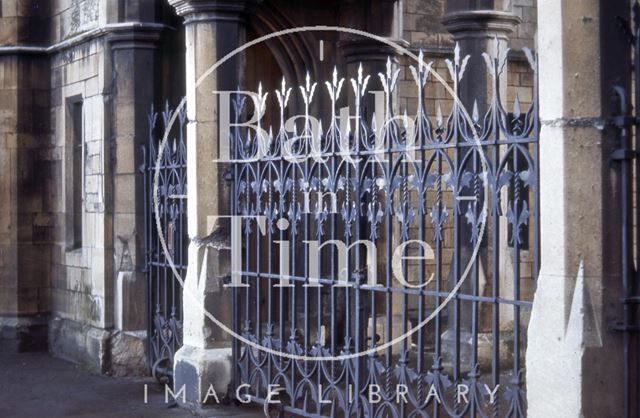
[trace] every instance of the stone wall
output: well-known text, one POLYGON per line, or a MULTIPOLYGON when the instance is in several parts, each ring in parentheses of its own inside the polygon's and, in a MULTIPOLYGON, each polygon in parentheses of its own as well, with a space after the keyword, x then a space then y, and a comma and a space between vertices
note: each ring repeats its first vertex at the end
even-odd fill
POLYGON ((143 217, 139 149, 147 136, 146 115, 152 103, 160 104, 161 98, 175 98, 183 88, 184 69, 170 66, 181 60, 182 50, 163 54, 160 61, 168 73, 165 83, 154 81, 156 48, 158 43, 182 43, 181 32, 161 23, 175 19, 167 4, 146 0, 115 2, 107 0, 33 0, 25 1, 1 0, 0 5, 0 189, 3 196, 0 206, 0 340, 1 346, 22 349, 48 347, 54 354, 83 364, 86 368, 113 373, 145 373, 146 303, 143 243, 143 217), (116 296, 122 257, 127 251, 133 261, 126 266, 128 288, 121 289, 120 304, 116 296), (74 133, 74 107, 77 111, 81 102, 81 142, 74 133), (81 241, 74 235, 74 216, 80 216, 81 241), (79 151, 79 160, 74 163, 74 149, 79 151))
POLYGON ((520 24, 516 27, 516 31, 511 38, 511 48, 518 50, 525 46, 535 50, 536 43, 535 38, 537 34, 537 0, 512 0, 513 6, 512 10, 514 14, 518 16, 521 20, 520 24))
MULTIPOLYGON (((434 69, 450 84, 450 79, 443 59, 450 56, 454 45, 452 36, 440 21, 445 13, 446 0, 406 0, 404 7, 403 38, 410 43, 409 48, 415 51, 422 49, 425 55, 425 62, 434 61, 434 69)), ((512 12, 522 20, 516 27, 510 38, 510 47, 513 51, 510 57, 508 72, 508 90, 507 94, 508 104, 512 106, 517 93, 522 104, 528 105, 531 101, 533 76, 523 54, 519 52, 524 46, 535 51, 535 39, 537 27, 536 16, 536 0, 513 0, 512 12)), ((413 99, 417 96, 411 92, 413 79, 407 65, 414 64, 403 58, 401 64, 404 68, 400 86, 400 104, 406 106, 408 113, 415 111, 416 103, 413 99)), ((429 96, 438 100, 444 110, 448 110, 452 103, 451 97, 439 83, 431 79, 434 93, 429 96)), ((427 111, 435 112, 435 101, 427 100, 427 111)), ((460 51, 464 55, 466 51, 460 51)))
POLYGON ((169 97, 172 87, 154 85, 155 50, 163 25, 154 23, 155 17, 164 18, 162 4, 147 0, 117 4, 103 0, 58 0, 52 8, 51 23, 51 39, 61 47, 51 54, 51 123, 61 167, 58 182, 62 204, 60 215, 62 225, 54 249, 53 270, 55 274, 51 291, 52 314, 49 329, 50 350, 56 355, 86 364, 91 368, 116 374, 146 373, 146 328, 147 324, 146 277, 144 273, 144 240, 142 175, 138 169, 141 162, 141 146, 147 138, 147 113, 154 102, 158 108, 160 96, 169 97), (71 104, 82 100, 83 139, 82 162, 82 248, 71 249, 69 239, 72 235, 73 188, 72 141, 69 131, 72 127, 71 104))
MULTIPOLYGON (((73 331, 79 326, 100 329, 108 328, 113 325, 112 310, 113 286, 112 282, 113 254, 111 215, 107 211, 107 181, 108 148, 106 144, 106 108, 109 96, 105 94, 106 59, 108 47, 104 38, 96 38, 62 50, 51 55, 51 86, 52 90, 51 111, 52 140, 58 165, 56 186, 59 199, 56 214, 60 224, 59 232, 54 247, 53 269, 55 273, 52 283, 51 296, 53 324, 50 328, 50 348, 55 354, 76 360, 76 346, 91 347, 90 343, 78 344, 76 339, 99 337, 96 344, 102 352, 107 336, 98 331, 88 333, 82 330, 78 333, 73 331), (73 196, 74 190, 73 141, 73 103, 82 102, 82 181, 80 185, 82 197, 82 244, 80 248, 73 248, 73 217, 74 207, 73 196), (67 329, 66 321, 74 321, 67 329)), ((69 32, 72 20, 61 18, 55 22, 69 22, 54 31, 62 33, 69 32)), ((59 12, 60 16, 69 15, 78 4, 73 2, 70 7, 59 12)), ((83 21, 86 28, 98 22, 83 21)))
MULTIPOLYGON (((18 54, 0 54, 0 197, 0 305, 0 340, 3 348, 26 350, 43 348, 46 344, 46 316, 50 309, 49 296, 51 249, 49 243, 55 232, 53 221, 44 210, 53 204, 55 197, 47 193, 47 181, 55 167, 48 151, 48 103, 49 99, 48 58, 36 53, 18 54)), ((36 44, 42 41, 42 31, 29 29, 30 24, 41 24, 46 17, 47 9, 45 2, 13 2, 4 0, 0 4, 0 44, 19 48, 23 44, 36 44), (32 14, 31 3, 39 4, 40 8, 32 14)))

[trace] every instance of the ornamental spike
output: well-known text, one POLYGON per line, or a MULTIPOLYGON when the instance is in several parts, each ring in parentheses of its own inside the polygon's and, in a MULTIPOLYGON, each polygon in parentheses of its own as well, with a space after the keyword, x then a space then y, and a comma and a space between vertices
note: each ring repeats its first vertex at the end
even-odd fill
POLYGON ((513 114, 514 118, 516 119, 520 118, 521 114, 521 107, 520 103, 519 96, 520 95, 516 94, 514 103, 513 114))
POLYGON ((479 113, 478 108, 477 101, 478 100, 474 99, 474 102, 472 114, 472 118, 473 122, 477 124, 479 121, 479 113))
POLYGON ((414 66, 412 65, 409 66, 409 67, 415 82, 418 87, 421 87, 421 72, 417 72, 414 66))
POLYGON ((454 62, 456 66, 459 65, 460 61, 460 47, 458 42, 456 42, 454 50, 454 62))

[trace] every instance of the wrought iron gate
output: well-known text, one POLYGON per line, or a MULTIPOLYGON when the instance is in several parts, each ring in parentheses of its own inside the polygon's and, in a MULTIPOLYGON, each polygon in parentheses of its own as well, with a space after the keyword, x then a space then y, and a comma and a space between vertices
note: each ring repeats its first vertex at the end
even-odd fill
MULTIPOLYGON (((368 117, 360 103, 374 81, 360 72, 350 81, 357 118, 345 123, 338 114, 344 80, 336 73, 325 83, 332 106, 329 123, 316 123, 310 112, 317 84, 308 79, 300 89, 304 109, 295 129, 285 128, 291 90, 284 82, 276 94, 281 125, 275 130, 236 128, 231 139, 231 213, 242 217, 242 258, 237 276, 244 287, 234 287, 233 329, 244 338, 233 343, 235 395, 291 415, 314 417, 334 416, 385 417, 469 416, 518 417, 525 415, 524 355, 526 343, 526 326, 538 268, 538 135, 537 90, 534 80, 531 101, 526 111, 517 96, 509 112, 499 96, 501 74, 506 70, 507 50, 495 56, 485 55, 486 66, 494 81, 487 107, 474 104, 467 117, 461 104, 452 101, 447 117, 438 102, 430 113, 427 104, 436 84, 428 82, 432 65, 421 62, 411 69, 418 99, 415 118, 395 112, 393 97, 400 75, 389 62, 386 73, 379 76, 385 99, 384 118, 368 117)), ((469 58, 460 56, 457 46, 453 59, 446 62, 456 96, 469 58)), ((248 111, 247 95, 234 100, 237 124, 248 111)), ((265 109, 267 94, 260 91, 253 98, 255 113, 265 109)), ((535 56, 525 50, 531 73, 536 81, 535 56)))
POLYGON ((152 109, 149 115, 149 130, 148 143, 143 149, 143 163, 141 170, 144 174, 145 208, 145 236, 146 272, 148 280, 148 354, 151 372, 156 379, 166 382, 171 381, 173 374, 173 356, 182 343, 182 288, 173 271, 172 264, 183 279, 186 274, 188 252, 186 182, 186 157, 185 126, 186 114, 183 106, 162 150, 162 138, 172 114, 167 103, 162 114, 162 123, 158 123, 158 113, 152 109), (167 251, 165 251, 160 239, 155 210, 155 196, 158 197, 158 218, 167 251), (157 188, 154 193, 154 176, 158 175, 157 188))
POLYGON ((631 0, 632 22, 621 22, 630 42, 629 56, 622 58, 626 61, 631 56, 633 65, 630 69, 628 81, 635 89, 631 92, 620 86, 613 88, 619 99, 620 112, 613 122, 619 130, 620 146, 611 157, 617 163, 611 167, 620 171, 620 184, 622 191, 620 205, 622 209, 622 238, 621 242, 622 264, 622 294, 620 298, 623 310, 620 320, 612 323, 612 328, 623 333, 624 371, 624 417, 638 416, 640 412, 640 398, 638 394, 640 387, 640 340, 638 334, 640 327, 640 286, 640 213, 640 138, 639 134, 640 120, 638 109, 640 102, 640 22, 640 3, 636 0, 631 0))

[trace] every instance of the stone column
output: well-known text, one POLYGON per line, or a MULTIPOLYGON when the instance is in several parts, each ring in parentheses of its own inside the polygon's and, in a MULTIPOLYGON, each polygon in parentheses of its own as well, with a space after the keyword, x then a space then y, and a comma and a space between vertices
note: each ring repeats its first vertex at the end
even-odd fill
POLYGON ((3 2, 0 20, 0 194, 0 290, 0 350, 22 351, 47 350, 47 326, 50 304, 52 245, 59 220, 53 215, 55 204, 50 198, 50 179, 55 177, 58 167, 46 148, 51 146, 50 127, 50 73, 49 58, 41 48, 30 48, 25 45, 44 43, 48 28, 49 8, 46 2, 35 9, 32 2, 3 2))
MULTIPOLYGON (((408 46, 407 42, 402 39, 402 19, 403 9, 401 0, 382 0, 373 5, 369 2, 361 0, 350 2, 344 2, 340 14, 342 18, 340 24, 344 27, 365 31, 375 35, 383 37, 403 46, 408 46)), ((390 58, 395 68, 397 68, 399 52, 392 47, 374 39, 351 34, 343 33, 341 37, 340 45, 347 72, 346 78, 356 78, 358 67, 362 64, 363 74, 371 76, 368 91, 383 91, 378 78, 378 73, 386 73, 386 61, 390 58)), ((371 117, 375 109, 375 100, 373 94, 367 94, 363 104, 366 110, 367 118, 371 117)), ((349 90, 349 104, 353 109, 353 92, 349 90)), ((369 119, 366 124, 371 125, 369 119)))
MULTIPOLYGON (((212 162, 219 157, 220 142, 228 138, 219 138, 219 97, 213 91, 235 91, 241 83, 242 63, 241 55, 236 55, 196 85, 201 76, 220 59, 243 43, 245 36, 244 18, 257 1, 230 1, 169 0, 178 13, 185 18, 187 99, 188 207, 188 230, 191 241, 189 248, 189 263, 184 292, 184 346, 175 354, 174 369, 174 380, 176 391, 185 386, 187 407, 199 408, 211 384, 219 396, 225 395, 232 376, 231 353, 231 337, 206 318, 205 309, 226 325, 231 327, 231 290, 223 288, 221 277, 229 273, 229 252, 212 243, 210 216, 229 214, 228 186, 223 179, 224 165, 212 162), (210 244, 200 245, 204 240, 210 244)), ((216 402, 210 395, 209 402, 216 402)))
POLYGON ((144 272, 144 199, 143 174, 138 169, 143 162, 141 146, 146 143, 148 128, 148 114, 155 97, 155 85, 152 71, 155 67, 155 47, 163 25, 146 23, 135 26, 127 26, 110 34, 108 38, 111 46, 111 63, 115 95, 111 107, 113 126, 111 136, 115 154, 113 170, 113 243, 116 256, 114 268, 115 279, 114 300, 114 323, 116 330, 111 341, 112 370, 116 373, 145 372, 147 368, 145 357, 145 336, 147 312, 146 276, 144 272))
POLYGON ((629 16, 628 2, 540 0, 538 4, 541 138, 540 142, 541 264, 529 327, 526 363, 528 417, 623 417, 623 356, 622 333, 609 329, 609 323, 621 319, 621 243, 620 163, 612 160, 612 151, 620 144, 615 128, 606 122, 618 113, 611 91, 614 85, 629 86, 628 42, 616 22, 616 16, 629 16))
MULTIPOLYGON (((503 51, 509 47, 509 36, 514 30, 520 19, 508 8, 502 5, 503 0, 486 0, 482 1, 468 0, 449 0, 443 17, 442 22, 449 32, 453 34, 454 41, 459 44, 461 56, 471 55, 464 77, 460 83, 459 95, 462 102, 471 114, 476 99, 481 113, 486 110, 486 106, 491 100, 492 85, 493 81, 486 67, 482 55, 483 51, 494 57, 498 50, 503 51)), ((503 103, 507 103, 506 96, 507 83, 505 71, 499 93, 503 103)))
MULTIPOLYGON (((510 6, 505 6, 503 0, 449 0, 442 22, 451 34, 459 47, 461 59, 470 54, 464 76, 459 84, 458 97, 471 116, 475 102, 480 115, 484 115, 491 101, 495 83, 486 66, 482 54, 486 52, 491 56, 495 56, 509 47, 509 36, 519 22, 519 18, 511 12, 510 6)), ((472 348, 471 321, 471 303, 463 301, 460 305, 460 365, 463 372, 468 370, 472 348)), ((471 226, 461 219, 458 225, 459 232, 458 239, 460 246, 458 255, 459 275, 471 260, 473 249, 471 245, 471 226)), ((477 257, 478 268, 477 279, 481 284, 487 281, 489 263, 487 259, 487 242, 483 242, 477 257)), ((449 358, 455 351, 455 327, 451 326, 442 334, 446 364, 454 362, 449 358)), ((500 219, 501 240, 500 256, 505 259, 509 259, 506 219, 500 219)), ((507 103, 507 68, 501 75, 497 93, 505 107, 507 103)), ((459 291, 464 294, 472 294, 474 275, 471 271, 459 291)), ((490 339, 480 338, 478 344, 482 353, 481 346, 490 344, 490 339)), ((450 274, 448 287, 453 288, 457 279, 450 274)), ((503 273, 499 282, 507 282, 514 279, 507 279, 503 273)), ((449 319, 453 320, 454 316, 450 312, 449 319)), ((482 306, 479 315, 483 315, 482 306)), ((492 226, 488 224, 487 231, 492 226)), ((505 271, 509 268, 500 268, 505 271)))

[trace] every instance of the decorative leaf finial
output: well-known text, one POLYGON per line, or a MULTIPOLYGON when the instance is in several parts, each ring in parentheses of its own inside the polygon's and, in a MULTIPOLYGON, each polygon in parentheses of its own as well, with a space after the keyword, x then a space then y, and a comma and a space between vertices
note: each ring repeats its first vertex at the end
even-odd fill
POLYGON ((397 81, 400 69, 393 70, 392 62, 389 56, 386 65, 386 74, 378 73, 380 79, 384 90, 387 95, 394 91, 397 81))
POLYGON ((317 84, 315 81, 312 85, 311 83, 310 74, 307 70, 306 79, 306 83, 304 87, 302 86, 299 87, 303 97, 303 101, 307 107, 312 101, 314 93, 317 84))
POLYGON ((325 84, 329 93, 331 100, 335 103, 339 98, 342 87, 345 78, 338 79, 337 67, 334 66, 332 77, 332 82, 325 81, 325 84))
POLYGON ((281 85, 281 89, 278 91, 276 91, 277 100, 278 100, 281 110, 282 111, 286 108, 289 100, 290 94, 292 89, 286 87, 286 81, 284 77, 282 79, 281 85))
POLYGON ((507 56, 510 49, 506 47, 504 50, 500 50, 499 40, 495 35, 493 40, 495 54, 496 55, 492 56, 484 52, 482 54, 490 74, 491 74, 494 79, 498 76, 503 73, 505 67, 507 62, 507 56))
POLYGON ((457 41, 454 50, 454 61, 447 59, 445 61, 449 71, 451 77, 455 82, 459 82, 463 77, 470 55, 466 55, 461 62, 460 57, 460 47, 457 41))
POLYGON ((357 99, 363 97, 366 92, 366 89, 370 76, 363 77, 363 70, 362 63, 360 63, 357 74, 357 79, 351 78, 351 83, 355 94, 357 99))
POLYGON ((514 103, 513 114, 514 119, 519 119, 521 115, 521 108, 520 103, 519 96, 520 95, 516 94, 514 103))
POLYGON ((412 65, 409 67, 415 82, 419 89, 425 86, 430 72, 433 64, 433 62, 428 62, 430 63, 425 64, 423 58, 423 51, 420 49, 418 57, 418 70, 412 65))

